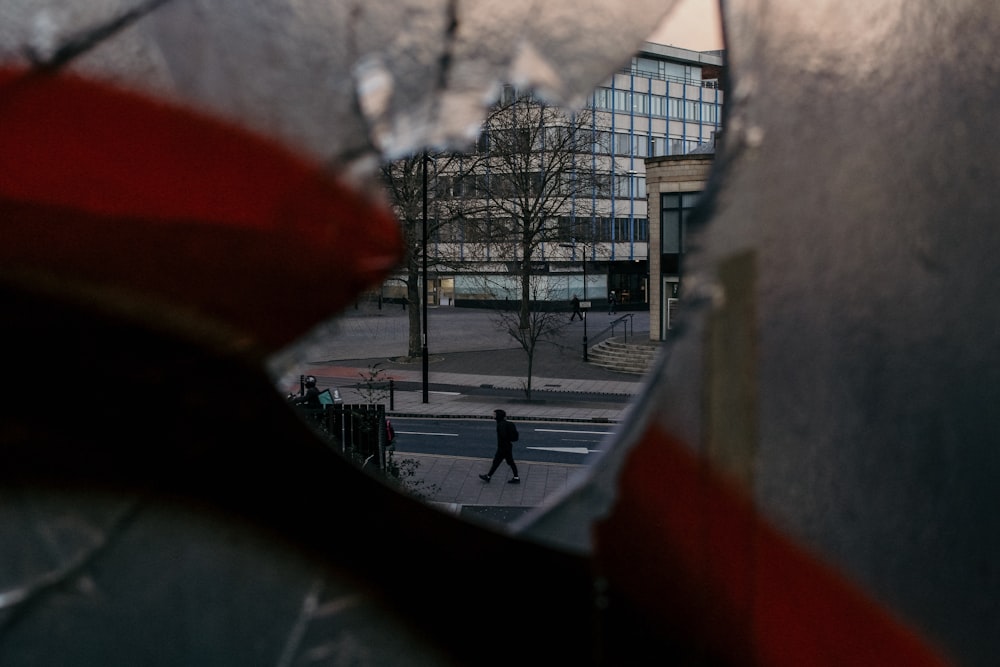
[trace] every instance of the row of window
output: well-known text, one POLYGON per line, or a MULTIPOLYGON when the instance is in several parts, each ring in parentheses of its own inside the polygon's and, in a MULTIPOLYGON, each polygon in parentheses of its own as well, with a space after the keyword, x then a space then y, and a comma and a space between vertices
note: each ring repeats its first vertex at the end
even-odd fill
POLYGON ((476 142, 476 151, 484 154, 494 150, 507 154, 521 154, 544 151, 554 151, 565 153, 589 151, 592 132, 590 128, 573 128, 562 125, 551 125, 546 127, 504 128, 483 128, 476 142))
MULTIPOLYGON (((579 243, 580 253, 587 252, 593 242, 626 242, 631 241, 648 242, 649 224, 647 218, 611 217, 596 216, 592 217, 561 216, 556 222, 559 238, 570 239, 589 239, 586 243, 579 243)), ((684 252, 687 219, 699 200, 701 193, 661 194, 661 253, 677 255, 684 252)), ((474 220, 462 220, 442 225, 432 233, 433 242, 490 242, 493 231, 511 228, 510 221, 495 219, 490 221, 474 220)))
POLYGON ((654 79, 678 81, 689 84, 700 85, 714 82, 702 80, 703 73, 701 67, 693 65, 642 56, 634 56, 629 67, 625 68, 627 72, 654 79))
POLYGON ((673 137, 666 137, 598 130, 595 137, 593 149, 596 154, 605 155, 632 156, 640 158, 687 154, 699 146, 701 142, 696 139, 685 139, 673 137))
POLYGON ((491 197, 512 197, 520 194, 540 192, 543 187, 552 189, 551 195, 575 195, 579 197, 593 196, 599 198, 646 199, 646 177, 640 174, 581 173, 592 180, 585 182, 571 173, 562 174, 561 188, 556 188, 550 184, 544 184, 541 171, 525 175, 521 183, 514 183, 512 179, 496 174, 442 174, 435 177, 432 189, 438 199, 473 199, 491 197))
POLYGON ((616 132, 600 129, 577 129, 578 137, 568 139, 570 131, 567 127, 549 127, 531 135, 525 130, 518 134, 511 130, 483 130, 477 141, 476 150, 482 154, 488 154, 494 146, 504 153, 519 153, 555 150, 560 152, 573 151, 585 154, 651 157, 688 154, 702 143, 697 137, 689 138, 656 136, 644 133, 616 132))
MULTIPOLYGON (((647 242, 649 237, 648 218, 604 217, 583 218, 564 216, 557 220, 558 237, 566 239, 588 239, 587 245, 579 244, 579 252, 583 253, 595 243, 617 242, 621 243, 634 242, 647 242)), ((495 219, 487 221, 466 219, 447 223, 434 228, 430 240, 439 243, 490 243, 499 239, 498 243, 503 243, 510 239, 510 234, 503 231, 512 227, 509 221, 495 219)))
POLYGON ((621 175, 615 174, 613 180, 613 197, 621 199, 645 199, 646 195, 646 179, 644 175, 621 175))
MULTIPOLYGON (((598 217, 592 218, 579 218, 563 217, 559 219, 560 236, 566 238, 590 238, 596 242, 644 242, 648 241, 648 219, 636 217, 598 217)), ((581 253, 585 248, 581 246, 581 253)))
POLYGON ((645 93, 607 88, 598 88, 594 94, 594 108, 598 110, 632 113, 644 116, 659 117, 716 125, 721 121, 721 105, 715 102, 710 102, 655 95, 645 93))

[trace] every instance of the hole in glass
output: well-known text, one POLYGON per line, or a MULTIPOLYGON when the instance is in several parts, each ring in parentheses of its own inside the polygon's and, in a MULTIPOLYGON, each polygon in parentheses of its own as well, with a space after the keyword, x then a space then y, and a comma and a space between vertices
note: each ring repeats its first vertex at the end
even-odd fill
POLYGON ((275 360, 279 391, 318 426, 322 436, 360 466, 428 502, 472 519, 510 525, 569 490, 619 437, 678 313, 685 223, 707 181, 721 124, 724 98, 718 16, 693 7, 677 13, 682 29, 669 18, 635 55, 573 108, 551 104, 530 89, 505 84, 475 130, 450 127, 444 134, 463 137, 447 147, 401 155, 391 144, 405 140, 386 118, 394 82, 384 63, 367 60, 358 79, 362 103, 384 156, 377 179, 399 220, 404 241, 403 260, 386 280, 361 294, 339 317, 275 360), (494 410, 503 409, 520 432, 510 465, 499 444, 494 410))

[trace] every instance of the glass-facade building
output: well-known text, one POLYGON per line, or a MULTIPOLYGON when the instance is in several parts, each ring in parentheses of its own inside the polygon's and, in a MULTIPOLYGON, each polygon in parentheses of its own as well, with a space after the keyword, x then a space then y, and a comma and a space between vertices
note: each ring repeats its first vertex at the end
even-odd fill
MULTIPOLYGON (((566 220, 552 220, 552 225, 579 229, 581 224, 589 226, 585 247, 574 247, 571 235, 557 243, 549 243, 533 261, 533 269, 550 282, 552 298, 568 300, 574 292, 600 303, 614 289, 623 308, 648 308, 650 295, 650 228, 644 160, 660 156, 686 155, 714 141, 721 128, 724 92, 722 88, 723 52, 699 52, 647 42, 629 63, 594 90, 587 103, 587 117, 591 119, 593 139, 591 155, 580 155, 580 165, 590 165, 604 180, 579 207, 581 214, 569 225, 566 220), (585 255, 589 260, 586 267, 581 263, 585 255)), ((482 248, 483 240, 452 230, 429 240, 428 257, 433 266, 431 291, 443 305, 472 303, 482 298, 475 293, 476 275, 505 273, 497 261, 499 253, 482 248)))
POLYGON ((611 137, 613 197, 606 201, 607 215, 598 217, 597 239, 606 243, 608 290, 615 289, 624 304, 649 304, 649 218, 644 160, 649 157, 689 154, 705 144, 711 144, 721 129, 724 92, 721 87, 723 61, 722 52, 699 53, 673 47, 647 43, 641 52, 632 57, 630 65, 596 90, 593 96, 593 110, 608 112, 609 126, 603 129, 611 137))

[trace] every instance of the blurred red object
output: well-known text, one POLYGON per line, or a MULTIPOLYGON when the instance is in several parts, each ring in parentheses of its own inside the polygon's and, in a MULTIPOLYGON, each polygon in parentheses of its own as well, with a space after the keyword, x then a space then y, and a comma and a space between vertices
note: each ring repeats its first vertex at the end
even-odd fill
POLYGON ((291 342, 319 321, 329 317, 392 268, 402 253, 398 227, 390 210, 270 140, 172 104, 76 77, 0 69, 0 200, 4 225, 0 256, 5 273, 44 276, 49 288, 110 305, 152 300, 198 318, 233 333, 248 343, 274 348, 291 342))

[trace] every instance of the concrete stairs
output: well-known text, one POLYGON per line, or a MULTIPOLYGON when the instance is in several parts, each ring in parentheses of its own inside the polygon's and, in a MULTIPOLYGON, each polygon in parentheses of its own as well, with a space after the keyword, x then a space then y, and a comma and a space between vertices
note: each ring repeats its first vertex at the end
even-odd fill
POLYGON ((615 336, 606 339, 588 349, 588 362, 607 369, 621 372, 640 375, 646 373, 654 360, 662 343, 630 335, 627 340, 622 336, 615 336))

